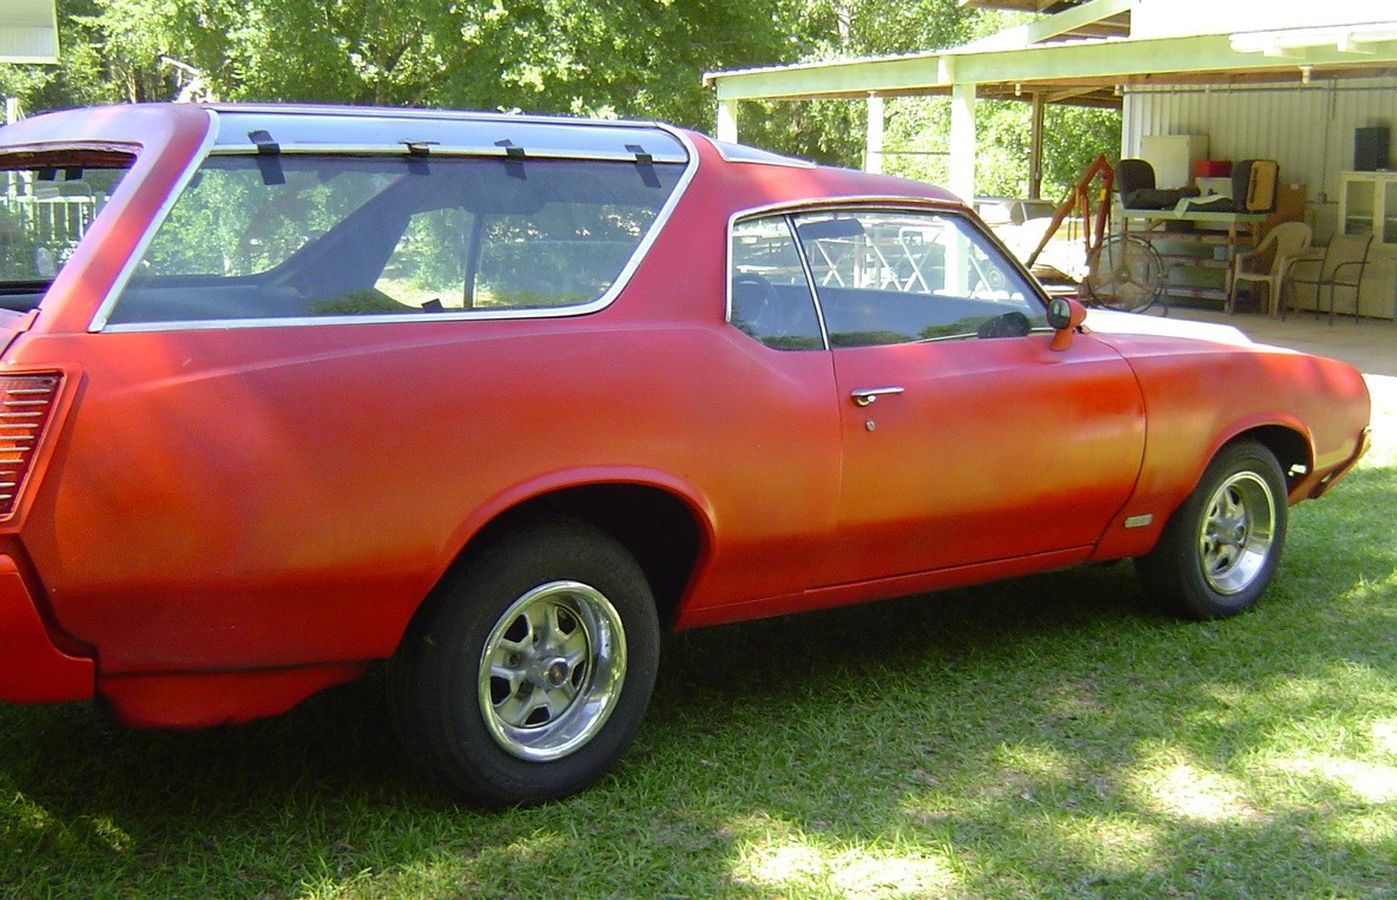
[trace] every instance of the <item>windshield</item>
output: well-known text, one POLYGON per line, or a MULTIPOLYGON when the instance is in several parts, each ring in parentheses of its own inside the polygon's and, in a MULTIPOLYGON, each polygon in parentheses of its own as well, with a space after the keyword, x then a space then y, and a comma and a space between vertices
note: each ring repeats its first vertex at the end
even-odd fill
POLYGON ((0 285, 6 293, 25 292, 46 287, 66 262, 127 171, 124 166, 104 166, 81 165, 76 157, 53 156, 44 158, 41 164, 33 164, 31 155, 22 166, 7 166, 0 157, 0 285))

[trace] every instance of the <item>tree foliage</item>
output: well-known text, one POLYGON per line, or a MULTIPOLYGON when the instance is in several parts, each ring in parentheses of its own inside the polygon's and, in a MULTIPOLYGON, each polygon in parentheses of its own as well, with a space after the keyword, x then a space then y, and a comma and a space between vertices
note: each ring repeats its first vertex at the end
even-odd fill
MULTIPOLYGON (((27 110, 174 98, 188 84, 190 68, 201 74, 193 93, 228 101, 290 101, 469 108, 653 118, 707 130, 713 126, 715 101, 699 79, 704 71, 824 59, 925 51, 954 46, 1012 24, 1013 16, 968 9, 955 0, 597 0, 583 4, 566 0, 59 0, 61 61, 58 67, 0 66, 0 95, 19 96, 27 110)), ((824 162, 861 165, 866 114, 861 102, 837 101, 744 103, 740 123, 744 141, 824 162)), ((902 98, 889 102, 887 143, 889 171, 944 182, 949 117, 947 102, 933 98, 902 98)), ((1063 189, 1096 152, 1118 147, 1119 117, 1100 111, 1051 108, 1046 132, 1045 196, 1063 189)), ((987 102, 980 105, 980 177, 985 190, 1022 194, 1027 182, 1028 104, 987 102)))

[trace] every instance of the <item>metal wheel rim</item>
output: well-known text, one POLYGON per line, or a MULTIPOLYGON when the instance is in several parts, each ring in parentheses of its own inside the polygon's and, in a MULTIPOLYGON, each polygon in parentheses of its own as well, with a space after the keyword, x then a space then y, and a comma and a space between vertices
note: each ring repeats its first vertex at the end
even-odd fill
POLYGON ((1243 591, 1256 581, 1269 559, 1274 539, 1276 518, 1276 502, 1270 485, 1255 472, 1242 472, 1233 475, 1215 490, 1207 504, 1199 532, 1200 562, 1203 576, 1209 587, 1220 594, 1229 595, 1243 591))
POLYGON ((478 697, 487 730, 501 748, 519 759, 544 762, 564 757, 586 744, 603 727, 619 700, 627 663, 625 636, 620 616, 609 600, 595 588, 575 581, 556 581, 536 587, 515 600, 497 622, 484 644, 478 672, 478 697))

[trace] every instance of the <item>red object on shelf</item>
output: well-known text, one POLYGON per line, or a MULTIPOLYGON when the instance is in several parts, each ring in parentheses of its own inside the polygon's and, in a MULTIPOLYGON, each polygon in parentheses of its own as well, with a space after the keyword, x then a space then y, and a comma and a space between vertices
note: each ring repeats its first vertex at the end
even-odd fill
POLYGON ((1231 175, 1233 164, 1228 160, 1196 160, 1193 165, 1193 177, 1227 177, 1231 175))

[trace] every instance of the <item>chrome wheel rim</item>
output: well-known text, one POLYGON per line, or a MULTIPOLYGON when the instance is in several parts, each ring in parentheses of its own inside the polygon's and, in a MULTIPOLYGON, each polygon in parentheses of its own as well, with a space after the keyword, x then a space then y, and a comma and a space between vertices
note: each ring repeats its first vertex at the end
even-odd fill
POLYGON ((626 643, 620 616, 607 598, 593 587, 574 581, 557 581, 536 587, 515 600, 495 624, 483 647, 478 674, 478 696, 486 727, 499 746, 515 757, 532 761, 547 761, 566 756, 586 744, 605 723, 618 702, 626 670, 626 643))
POLYGON ((1207 504, 1199 535, 1200 560, 1203 576, 1209 587, 1220 594, 1229 595, 1243 591, 1255 582, 1263 570, 1270 555, 1274 539, 1276 520, 1276 502, 1270 485, 1255 472, 1241 472, 1230 477, 1215 491, 1207 504))

